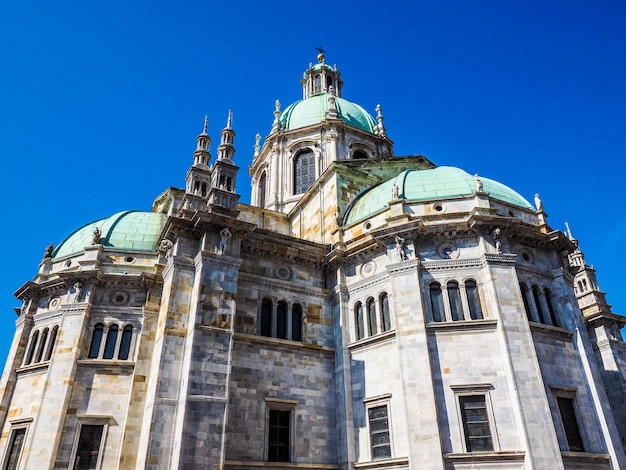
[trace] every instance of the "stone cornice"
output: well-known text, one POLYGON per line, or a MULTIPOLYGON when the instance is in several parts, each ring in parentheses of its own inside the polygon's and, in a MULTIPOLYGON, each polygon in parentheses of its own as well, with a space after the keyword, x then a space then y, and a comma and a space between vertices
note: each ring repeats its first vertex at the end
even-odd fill
POLYGON ((315 297, 328 297, 329 293, 326 289, 320 288, 314 288, 297 284, 293 282, 269 278, 248 273, 240 272, 238 277, 239 283, 243 286, 249 284, 266 287, 270 291, 274 289, 281 289, 296 293, 305 293, 308 295, 315 297))

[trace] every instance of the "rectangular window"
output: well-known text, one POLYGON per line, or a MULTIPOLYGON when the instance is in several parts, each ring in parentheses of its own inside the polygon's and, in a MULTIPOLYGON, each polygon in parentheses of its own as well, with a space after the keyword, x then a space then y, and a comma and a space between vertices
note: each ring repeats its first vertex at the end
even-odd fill
POLYGON ((569 448, 570 451, 577 452, 584 452, 584 448, 582 439, 575 412, 574 401, 572 398, 564 397, 560 397, 556 396, 557 402, 569 448))
POLYGON ((387 405, 369 407, 368 412, 371 452, 372 460, 385 459, 391 458, 391 446, 387 405))
POLYGON ((25 438, 26 432, 26 427, 21 427, 13 430, 8 448, 8 455, 4 470, 16 470, 21 454, 25 438))
POLYGON ((459 402, 462 420, 467 452, 490 451, 494 450, 491 434, 485 395, 463 395, 459 396, 459 402))
POLYGON ((80 434, 77 445, 73 468, 75 470, 94 470, 98 468, 102 439, 104 431, 104 425, 83 424, 80 429, 80 434))
POLYGON ((269 409, 269 434, 268 461, 279 462, 289 462, 290 430, 290 417, 291 411, 285 410, 269 409))

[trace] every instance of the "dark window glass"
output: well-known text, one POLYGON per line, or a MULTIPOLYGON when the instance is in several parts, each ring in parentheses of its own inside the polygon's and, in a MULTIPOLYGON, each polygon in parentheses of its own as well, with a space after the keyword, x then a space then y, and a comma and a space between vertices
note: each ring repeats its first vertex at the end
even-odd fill
POLYGON ((366 153, 364 151, 360 150, 356 150, 353 154, 353 159, 366 159, 367 157, 366 153))
POLYGON ((34 354, 38 344, 39 336, 39 331, 35 331, 32 336, 30 342, 30 346, 24 364, 27 365, 31 363, 33 359, 34 354))
POLYGON ((267 299, 263 299, 261 306, 261 329, 260 334, 267 337, 271 336, 272 312, 273 305, 271 301, 267 299))
POLYGON ((387 405, 370 408, 368 411, 370 434, 370 442, 371 446, 372 460, 391 458, 391 453, 390 438, 387 405))
POLYGON ((6 463, 5 470, 13 470, 17 469, 17 465, 20 457, 24 441, 26 432, 26 428, 20 428, 14 430, 12 434, 9 446, 8 454, 8 458, 6 463))
POLYGON ((469 280, 465 282, 466 295, 468 302, 470 313, 470 318, 474 320, 483 318, 477 286, 476 282, 473 280, 469 280))
POLYGON ((565 397, 557 397, 557 401, 566 436, 570 452, 584 452, 584 448, 580 431, 576 417, 574 406, 573 399, 565 397))
POLYGON ((377 329, 376 312, 374 299, 370 298, 367 302, 367 312, 368 334, 371 336, 377 334, 377 329))
POLYGON ((548 312, 553 326, 559 326, 557 320, 553 303, 554 300, 550 290, 546 288, 544 291, 546 301, 548 309, 548 312))
POLYGON ((314 78, 314 93, 316 93, 316 94, 321 92, 321 77, 320 75, 316 75, 314 78))
POLYGON ((388 296, 385 292, 380 297, 380 303, 382 314, 382 325, 383 331, 390 331, 391 327, 388 296))
POLYGON ((364 327, 363 308, 361 303, 357 303, 355 307, 355 320, 356 332, 357 340, 364 338, 364 327))
POLYGON ((459 292, 459 287, 458 282, 452 281, 447 284, 447 289, 449 300, 452 320, 455 321, 463 320, 463 316, 461 302, 459 292))
POLYGON ((123 360, 127 360, 129 356, 133 329, 132 325, 126 325, 123 330, 120 345, 120 349, 118 355, 118 359, 123 360))
POLYGON ((265 207, 266 199, 266 188, 267 180, 266 175, 267 174, 263 173, 259 181, 258 192, 258 207, 264 208, 265 207))
POLYGON ((47 328, 43 330, 40 340, 35 361, 37 363, 42 361, 45 347, 49 332, 48 328, 47 328))
POLYGON ((443 307, 441 287, 438 283, 434 283, 430 285, 430 297, 432 309, 433 317, 434 322, 440 322, 444 321, 443 307))
POLYGON ((287 304, 283 301, 279 301, 277 307, 277 318, 276 335, 278 338, 287 339, 287 304))
POLYGON ((545 317, 540 301, 539 293, 539 289, 537 286, 533 286, 532 291, 533 297, 539 318, 540 323, 545 324, 546 322, 545 317))
POLYGON ((98 460, 103 431, 103 425, 82 425, 80 433, 73 470, 89 470, 96 469, 98 460))
POLYGON ((290 411, 280 410, 269 410, 269 436, 268 461, 281 462, 288 462, 289 460, 290 411))
POLYGON ((294 160, 294 194, 300 194, 307 191, 315 181, 315 163, 314 152, 311 150, 304 150, 297 154, 294 160))
POLYGON ((98 357, 104 329, 104 325, 100 323, 94 326, 94 328, 88 358, 96 358, 98 357))
POLYGON ((462 417, 466 446, 468 452, 486 451, 492 451, 493 447, 486 406, 486 400, 484 395, 475 395, 471 396, 460 396, 459 399, 462 417))
POLYGON ((529 293, 528 290, 524 284, 520 284, 520 288, 524 305, 525 310, 528 321, 532 321, 532 317, 528 298, 529 293))
POLYGON ((110 326, 107 334, 104 352, 103 357, 105 359, 112 359, 114 356, 115 348, 117 340, 118 332, 118 327, 119 326, 115 325, 110 326))
POLYGON ((45 357, 46 362, 47 361, 51 359, 55 344, 58 333, 59 328, 60 327, 56 326, 52 329, 50 336, 49 343, 45 357))
POLYGON ((292 308, 292 340, 297 341, 302 341, 302 307, 298 304, 294 304, 292 308))

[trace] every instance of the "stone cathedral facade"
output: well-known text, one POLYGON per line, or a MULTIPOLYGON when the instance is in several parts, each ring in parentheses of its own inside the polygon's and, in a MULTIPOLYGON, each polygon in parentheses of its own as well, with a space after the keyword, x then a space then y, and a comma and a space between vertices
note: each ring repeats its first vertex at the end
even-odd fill
POLYGON ((239 203, 231 115, 212 156, 206 121, 181 189, 172 186, 155 199, 151 212, 123 211, 80 227, 58 245, 48 247, 35 277, 18 288, 14 339, 0 384, 0 469, 338 469, 626 469, 626 349, 620 331, 626 318, 612 312, 576 239, 550 227, 538 195, 533 203, 497 181, 452 167, 437 166, 421 155, 395 156, 379 106, 374 117, 358 105, 343 98, 341 73, 321 56, 303 72, 303 98, 283 109, 277 101, 271 130, 262 143, 258 135, 248 170, 252 181, 251 205, 239 203))

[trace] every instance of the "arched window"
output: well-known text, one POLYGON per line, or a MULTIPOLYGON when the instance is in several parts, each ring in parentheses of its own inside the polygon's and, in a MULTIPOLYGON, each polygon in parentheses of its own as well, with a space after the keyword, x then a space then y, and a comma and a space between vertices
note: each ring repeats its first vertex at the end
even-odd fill
POLYGON ((105 359, 112 359, 114 356, 115 348, 117 340, 118 332, 119 329, 117 325, 111 325, 109 328, 106 339, 104 352, 103 357, 105 359))
POLYGON ((315 181, 315 163, 314 152, 309 149, 301 151, 295 156, 293 166, 294 164, 294 194, 301 194, 307 191, 315 181))
POLYGON ((315 75, 314 78, 314 93, 316 93, 316 94, 321 92, 321 76, 319 75, 315 75))
POLYGON ((429 288, 431 305, 432 309, 433 319, 436 322, 444 322, 444 313, 443 308, 442 293, 440 284, 435 282, 430 284, 429 288))
POLYGON ((277 314, 276 337, 278 338, 287 339, 287 304, 283 301, 279 301, 277 307, 277 314))
POLYGON ((367 307, 367 313, 368 333, 369 337, 377 334, 377 324, 376 313, 375 302, 373 298, 369 298, 366 303, 367 307))
POLYGON ((42 332, 36 356, 35 363, 38 363, 42 361, 47 338, 48 338, 49 330, 50 329, 46 328, 42 332))
POLYGON ((364 338, 364 329, 363 306, 359 301, 355 306, 355 318, 356 336, 357 340, 364 338))
POLYGON ((470 317, 473 320, 484 318, 483 317, 476 281, 472 280, 467 280, 465 283, 465 287, 468 304, 469 305, 470 317))
POLYGON ((553 296, 551 292, 548 288, 545 288, 544 291, 546 301, 548 309, 548 312, 550 316, 551 322, 553 326, 559 326, 557 320, 555 311, 553 303, 553 296))
POLYGON ((520 289, 524 306, 525 311, 528 321, 533 321, 532 318, 530 306, 528 297, 529 293, 527 287, 522 283, 520 283, 520 289))
POLYGON ((129 358, 133 329, 132 325, 126 325, 123 330, 120 344, 120 348, 118 354, 118 359, 122 360, 126 360, 129 358))
POLYGON ((326 89, 328 90, 332 85, 332 78, 329 74, 327 77, 326 75, 326 89))
POLYGON ((49 343, 45 357, 45 360, 48 361, 51 359, 54 348, 58 333, 59 327, 60 326, 55 326, 52 330, 50 336, 49 343))
POLYGON ((382 331, 388 331, 391 329, 391 325, 389 307, 389 302, 387 293, 382 293, 379 298, 380 307, 382 319, 382 331))
POLYGON ((364 151, 360 150, 355 150, 352 157, 354 159, 365 159, 367 158, 367 154, 364 151))
POLYGON ((260 334, 263 336, 271 336, 272 315, 272 311, 273 307, 272 302, 268 299, 263 299, 261 305, 261 311, 260 334))
POLYGON ((302 306, 299 304, 294 304, 292 308, 292 323, 291 321, 292 333, 291 338, 295 341, 302 341, 302 306))
POLYGON ((463 320, 463 315, 460 297, 459 292, 459 287, 458 282, 454 281, 450 281, 447 285, 448 299, 449 299, 451 315, 452 320, 455 321, 463 320))
POLYGON ((97 358, 99 354, 100 347, 103 335, 104 327, 103 323, 97 323, 94 327, 92 338, 89 351, 88 358, 97 358))
POLYGON ((544 324, 546 323, 545 317, 540 301, 540 293, 539 289, 535 284, 532 288, 532 291, 533 297, 539 318, 539 321, 544 324))
POLYGON ((32 362, 35 351, 38 343, 39 337, 39 331, 37 330, 32 334, 28 351, 26 358, 24 362, 24 365, 28 365, 32 362))
POLYGON ((267 179, 266 174, 267 173, 263 172, 259 180, 258 189, 258 207, 264 208, 266 203, 266 191, 267 179))

